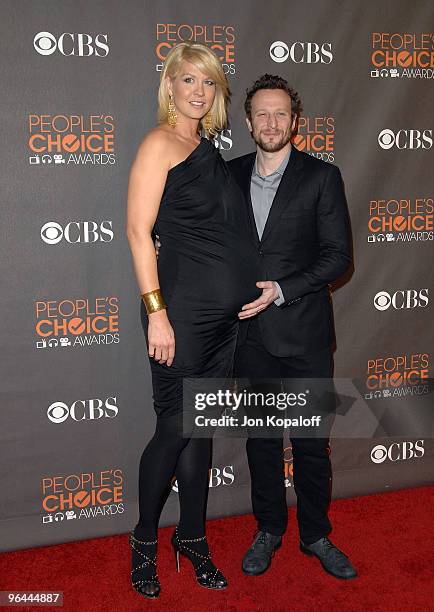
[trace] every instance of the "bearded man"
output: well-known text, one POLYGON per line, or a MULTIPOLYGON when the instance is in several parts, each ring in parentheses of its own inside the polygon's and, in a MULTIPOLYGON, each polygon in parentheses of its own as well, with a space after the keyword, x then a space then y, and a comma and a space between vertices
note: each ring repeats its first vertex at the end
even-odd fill
MULTIPOLYGON (((299 96, 282 77, 265 74, 248 90, 245 105, 247 126, 256 144, 256 151, 230 161, 229 166, 244 195, 250 218, 252 239, 257 247, 262 276, 256 285, 262 289, 262 295, 252 303, 244 305, 239 315, 240 325, 234 371, 235 377, 251 379, 332 379, 334 330, 329 284, 345 273, 352 262, 348 213, 341 174, 337 167, 298 150, 291 142, 296 130, 301 109, 299 96)), ((329 437, 291 437, 300 549, 305 554, 317 557, 326 571, 338 578, 354 578, 358 574, 346 555, 330 542, 327 536, 332 528, 327 514, 331 498, 331 470, 329 437)), ((246 574, 257 575, 267 571, 275 550, 280 546, 287 524, 287 510, 283 466, 283 437, 249 438, 246 443, 251 479, 252 507, 259 529, 243 560, 242 568, 246 574)))

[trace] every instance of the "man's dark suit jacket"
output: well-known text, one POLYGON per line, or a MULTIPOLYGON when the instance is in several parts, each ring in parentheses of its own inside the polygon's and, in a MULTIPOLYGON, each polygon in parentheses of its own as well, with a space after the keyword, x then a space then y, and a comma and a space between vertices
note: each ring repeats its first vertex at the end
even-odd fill
MULTIPOLYGON (((271 354, 282 357, 308 354, 331 345, 334 339, 332 305, 328 284, 340 277, 348 268, 351 262, 350 226, 343 184, 339 168, 300 151, 293 146, 288 164, 283 175, 272 205, 261 240, 257 234, 250 194, 250 184, 256 153, 252 153, 230 161, 228 166, 244 194, 249 213, 251 234, 258 251, 260 274, 259 280, 278 280, 286 303, 278 307, 274 303, 257 316, 265 346, 271 354)), ((244 344, 250 320, 241 321, 238 343, 244 344)))

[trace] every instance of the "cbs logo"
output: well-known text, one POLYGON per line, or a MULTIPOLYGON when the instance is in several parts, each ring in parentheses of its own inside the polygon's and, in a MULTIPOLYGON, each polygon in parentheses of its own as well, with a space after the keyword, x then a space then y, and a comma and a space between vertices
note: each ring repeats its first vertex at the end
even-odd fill
MULTIPOLYGON (((228 465, 223 467, 224 468, 212 467, 209 471, 209 488, 216 488, 214 487, 233 485, 235 478, 234 472, 234 468, 232 465, 228 465)), ((172 478, 172 488, 174 492, 179 493, 179 487, 176 478, 172 478)))
POLYGON ((63 33, 57 39, 51 32, 40 32, 35 35, 33 43, 35 50, 41 55, 47 56, 53 54, 57 49, 63 56, 73 56, 88 57, 94 55, 97 57, 106 57, 109 52, 109 48, 107 44, 107 34, 97 34, 94 39, 90 34, 81 34, 63 33))
POLYGON ((374 297, 373 302, 376 309, 380 311, 385 311, 391 306, 395 309, 410 309, 418 307, 425 308, 428 304, 429 299, 428 296, 428 289, 414 290, 403 290, 397 291, 392 295, 385 291, 378 292, 374 297))
POLYGON ((425 130, 421 131, 417 130, 400 130, 395 134, 391 129, 383 129, 378 136, 378 142, 381 148, 388 150, 395 146, 399 149, 408 149, 412 150, 417 149, 430 149, 433 144, 432 130, 425 130))
POLYGON ((289 58, 295 63, 324 63, 329 64, 333 61, 332 47, 332 43, 322 43, 321 46, 313 42, 302 42, 298 41, 294 43, 289 47, 284 41, 275 41, 270 45, 269 53, 272 60, 278 63, 284 62, 289 58))
POLYGON ((55 402, 50 405, 47 410, 47 416, 50 421, 57 424, 63 422, 70 417, 75 421, 90 420, 96 420, 104 417, 113 418, 117 416, 118 412, 117 401, 117 397, 108 397, 104 402, 100 399, 80 400, 74 401, 70 407, 66 404, 62 402, 55 402))
POLYGON ((371 458, 372 462, 378 464, 382 463, 387 459, 394 462, 414 458, 421 458, 424 454, 424 440, 417 440, 413 445, 413 442, 392 443, 388 448, 382 445, 375 446, 371 451, 371 458))
POLYGON ((223 151, 228 151, 232 148, 233 144, 232 135, 232 129, 225 129, 220 132, 216 136, 213 141, 216 148, 218 148, 223 151))
POLYGON ((45 243, 51 245, 59 243, 64 238, 69 243, 73 244, 80 243, 111 242, 114 236, 112 229, 112 221, 105 220, 99 224, 93 221, 70 222, 64 228, 59 224, 55 222, 48 222, 43 225, 40 232, 41 238, 45 243))

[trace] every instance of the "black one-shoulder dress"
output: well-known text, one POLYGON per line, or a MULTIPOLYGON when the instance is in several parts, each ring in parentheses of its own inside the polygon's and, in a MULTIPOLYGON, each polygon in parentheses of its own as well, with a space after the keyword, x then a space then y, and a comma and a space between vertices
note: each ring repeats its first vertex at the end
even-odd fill
MULTIPOLYGON (((175 335, 175 357, 172 365, 160 364, 150 357, 153 386, 154 407, 158 416, 170 416, 182 411, 183 377, 221 378, 230 376, 238 331, 238 313, 243 305, 257 298, 262 292, 254 285, 258 279, 258 255, 249 230, 249 221, 244 197, 219 152, 211 141, 203 137, 200 143, 186 159, 169 170, 154 230, 162 243, 158 258, 158 274, 162 295, 168 307, 167 314, 175 335)), ((147 315, 142 302, 141 318, 147 339, 147 315)))

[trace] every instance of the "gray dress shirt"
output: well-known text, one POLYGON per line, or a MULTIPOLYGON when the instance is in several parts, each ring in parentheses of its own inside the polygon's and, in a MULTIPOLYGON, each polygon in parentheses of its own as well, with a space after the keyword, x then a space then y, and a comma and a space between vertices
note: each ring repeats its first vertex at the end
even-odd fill
MULTIPOLYGON (((257 166, 257 157, 256 157, 251 179, 251 199, 255 222, 259 238, 261 239, 271 207, 282 177, 288 163, 291 152, 291 148, 280 166, 272 173, 264 177, 259 172, 257 166)), ((280 296, 274 302, 278 307, 285 302, 281 288, 277 282, 273 281, 280 296)))

